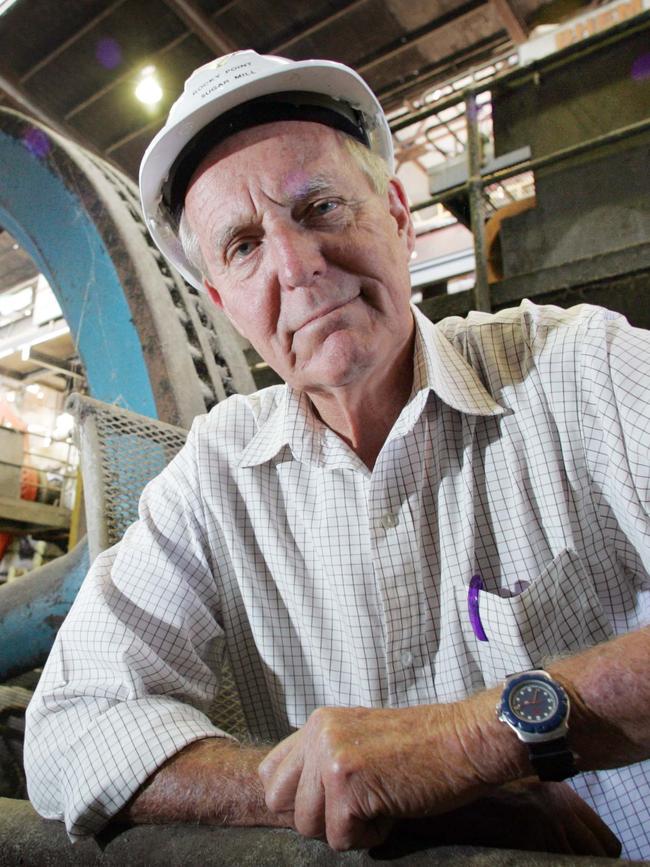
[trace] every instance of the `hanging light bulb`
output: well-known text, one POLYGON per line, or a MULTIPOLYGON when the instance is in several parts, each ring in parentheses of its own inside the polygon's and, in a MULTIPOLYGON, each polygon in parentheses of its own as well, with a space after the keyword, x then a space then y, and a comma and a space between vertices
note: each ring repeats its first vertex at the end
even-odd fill
POLYGON ((154 105, 162 99, 163 91, 161 86, 156 76, 156 71, 154 66, 146 66, 140 73, 139 80, 135 90, 135 94, 137 99, 146 105, 154 105))

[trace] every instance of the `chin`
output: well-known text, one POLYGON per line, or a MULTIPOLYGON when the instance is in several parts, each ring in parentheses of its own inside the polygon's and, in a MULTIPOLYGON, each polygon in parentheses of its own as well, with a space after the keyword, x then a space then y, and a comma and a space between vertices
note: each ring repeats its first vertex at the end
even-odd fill
POLYGON ((365 350, 358 336, 348 330, 341 330, 329 335, 318 348, 303 364, 294 368, 292 377, 287 378, 287 382, 298 381, 297 387, 306 389, 313 388, 329 389, 343 387, 351 384, 372 365, 372 354, 365 350))
POLYGON ((322 365, 304 371, 304 375, 300 377, 301 382, 298 387, 308 390, 330 390, 350 386, 364 377, 368 365, 357 363, 322 365))

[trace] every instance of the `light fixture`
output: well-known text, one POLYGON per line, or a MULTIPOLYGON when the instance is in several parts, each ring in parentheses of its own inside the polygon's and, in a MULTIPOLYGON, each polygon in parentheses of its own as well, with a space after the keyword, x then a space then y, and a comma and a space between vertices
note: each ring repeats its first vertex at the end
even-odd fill
POLYGON ((147 105, 155 105, 162 99, 163 93, 162 88, 156 76, 156 70, 154 66, 146 66, 140 73, 139 80, 135 90, 135 94, 138 100, 147 105))

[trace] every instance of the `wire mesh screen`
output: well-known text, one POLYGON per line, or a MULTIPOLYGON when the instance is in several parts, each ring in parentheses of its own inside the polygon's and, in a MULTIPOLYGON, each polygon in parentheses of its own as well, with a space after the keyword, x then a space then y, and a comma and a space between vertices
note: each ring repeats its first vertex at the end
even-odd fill
POLYGON ((138 500, 147 482, 160 473, 182 447, 188 432, 182 428, 162 427, 147 421, 142 421, 141 417, 129 418, 99 411, 96 416, 97 436, 102 450, 101 461, 105 494, 105 518, 109 544, 113 544, 121 539, 125 531, 138 517, 138 500))
MULTIPOLYGON (((68 400, 66 408, 75 416, 83 470, 89 537, 94 533, 98 537, 94 546, 89 538, 91 553, 119 542, 126 529, 138 518, 138 502, 145 485, 164 469, 182 447, 187 437, 187 430, 74 393, 68 400)), ((219 727, 241 740, 248 740, 248 732, 229 661, 224 655, 219 696, 208 714, 219 727)))

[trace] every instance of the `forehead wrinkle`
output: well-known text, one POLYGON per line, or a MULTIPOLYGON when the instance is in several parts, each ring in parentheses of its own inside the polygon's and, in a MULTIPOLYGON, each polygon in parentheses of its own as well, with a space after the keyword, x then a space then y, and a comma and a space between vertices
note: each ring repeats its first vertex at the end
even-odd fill
MULTIPOLYGON (((287 193, 282 199, 276 199, 269 193, 263 192, 264 197, 274 204, 293 210, 297 206, 301 205, 315 196, 335 192, 335 184, 328 176, 319 174, 305 180, 297 190, 287 193)), ((257 214, 248 214, 242 213, 234 216, 229 225, 222 229, 215 232, 213 240, 216 249, 223 249, 243 231, 259 227, 263 218, 257 214)))
MULTIPOLYGON (((289 207, 294 206, 299 203, 316 195, 335 191, 336 186, 335 182, 325 174, 319 174, 303 180, 301 177, 299 183, 294 190, 290 190, 285 196, 284 200, 277 203, 289 207)), ((291 173, 285 182, 285 186, 290 186, 293 181, 297 180, 299 176, 304 173, 291 173)))

